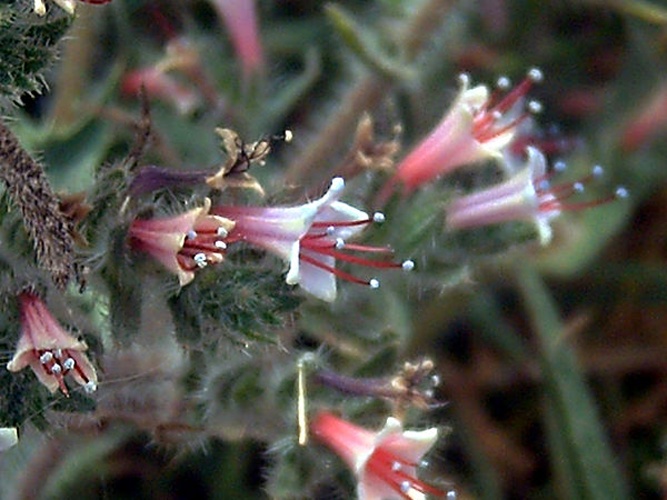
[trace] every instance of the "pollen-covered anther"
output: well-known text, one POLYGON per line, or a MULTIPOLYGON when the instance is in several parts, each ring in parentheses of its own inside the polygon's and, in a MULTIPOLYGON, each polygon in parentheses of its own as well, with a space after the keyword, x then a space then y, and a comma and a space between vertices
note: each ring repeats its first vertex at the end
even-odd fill
POLYGON ((378 289, 380 286, 380 281, 374 278, 372 279, 370 279, 368 283, 369 287, 373 289, 378 289))
POLYGON ((202 253, 198 253, 194 255, 193 259, 195 263, 199 268, 203 268, 206 267, 207 263, 207 259, 206 254, 202 253))
POLYGON ((541 102, 534 100, 530 100, 527 106, 528 111, 532 114, 538 114, 542 112, 543 111, 543 107, 541 103, 541 102))
POLYGON ((404 271, 411 271, 414 269, 415 265, 414 261, 410 260, 406 260, 402 262, 401 266, 404 271))
POLYGON ((618 186, 615 191, 615 197, 618 199, 624 199, 629 197, 629 193, 627 189, 623 186, 618 186))
POLYGON ((538 68, 531 68, 528 72, 527 76, 532 82, 536 83, 540 83, 543 81, 544 77, 542 70, 538 68))
POLYGON ((504 90, 508 90, 511 86, 511 80, 506 76, 502 76, 497 79, 496 85, 499 89, 504 90))

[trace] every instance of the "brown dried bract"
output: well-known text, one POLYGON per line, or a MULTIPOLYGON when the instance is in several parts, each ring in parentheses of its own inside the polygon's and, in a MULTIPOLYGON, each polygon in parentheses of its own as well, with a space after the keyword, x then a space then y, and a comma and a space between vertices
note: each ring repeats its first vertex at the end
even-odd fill
POLYGON ((373 120, 369 113, 364 113, 360 119, 356 130, 353 143, 342 163, 337 170, 337 174, 349 179, 367 170, 391 171, 395 164, 394 160, 401 148, 397 137, 400 132, 400 126, 394 127, 394 138, 384 142, 376 141, 373 120))
POLYGON ((264 195, 263 189, 257 180, 247 172, 253 163, 263 165, 271 150, 272 143, 277 140, 284 140, 288 143, 291 139, 291 132, 287 131, 283 136, 266 137, 252 143, 244 143, 234 130, 223 128, 216 128, 215 132, 222 138, 222 147, 227 155, 227 160, 217 173, 205 180, 211 188, 222 190, 228 187, 253 189, 264 195))

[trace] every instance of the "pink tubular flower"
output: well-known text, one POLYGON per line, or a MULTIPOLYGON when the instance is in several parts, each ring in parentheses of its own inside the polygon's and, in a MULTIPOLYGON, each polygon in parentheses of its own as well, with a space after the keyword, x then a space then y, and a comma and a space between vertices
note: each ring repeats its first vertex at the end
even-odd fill
POLYGON ((617 188, 614 195, 595 201, 567 203, 566 199, 584 190, 585 183, 602 174, 602 168, 596 165, 590 175, 577 181, 556 185, 551 185, 545 157, 537 148, 528 147, 526 151, 528 156, 525 166, 504 182, 453 201, 447 209, 447 223, 449 227, 459 229, 489 225, 516 220, 532 220, 537 224, 540 236, 540 242, 544 245, 548 244, 552 237, 549 221, 564 211, 580 210, 600 205, 617 198, 627 197, 627 191, 622 187, 617 188))
POLYGON ((382 221, 384 216, 377 212, 372 219, 366 213, 338 200, 344 189, 344 180, 338 177, 333 179, 329 190, 319 199, 296 207, 248 207, 226 206, 214 207, 211 212, 230 219, 236 222, 226 241, 230 243, 237 241, 244 241, 258 246, 277 255, 289 263, 289 270, 286 277, 287 284, 298 284, 307 292, 325 301, 335 301, 337 291, 336 276, 349 281, 376 288, 380 285, 376 279, 364 280, 335 268, 336 259, 370 267, 411 269, 414 265, 411 260, 400 263, 384 260, 370 260, 343 252, 343 250, 377 253, 391 253, 388 247, 375 247, 346 243, 347 239, 355 235, 372 222, 382 221))
POLYGON ((16 372, 29 365, 41 383, 54 393, 58 388, 67 396, 68 390, 64 382, 64 378, 67 374, 71 374, 76 382, 84 387, 87 392, 95 391, 97 386, 97 377, 95 369, 83 353, 87 348, 85 342, 76 339, 67 333, 53 317, 40 298, 30 292, 24 292, 19 295, 22 331, 13 359, 7 364, 7 369, 12 372, 16 372))
POLYGON ((246 79, 261 70, 263 66, 263 51, 259 35, 256 9, 254 0, 210 0, 228 30, 238 58, 242 66, 243 75, 246 79))
POLYGON ((378 432, 370 431, 343 420, 328 412, 321 412, 310 422, 310 429, 317 439, 335 452, 355 474, 357 479, 357 493, 359 500, 425 499, 427 495, 438 497, 446 497, 446 492, 425 483, 417 478, 417 470, 423 457, 434 445, 437 440, 438 432, 436 428, 419 431, 404 431, 401 424, 397 419, 389 417, 383 429, 378 432))
MULTIPOLYGON (((499 92, 490 93, 486 86, 479 85, 469 89, 470 79, 466 74, 460 76, 462 87, 458 96, 444 117, 434 130, 419 144, 413 149, 399 165, 395 174, 381 191, 380 200, 386 199, 397 182, 402 183, 408 192, 423 184, 463 166, 489 159, 502 159, 502 150, 513 140, 516 128, 528 115, 520 105, 533 84, 542 80, 543 76, 539 69, 531 69, 524 80, 500 99, 499 92)), ((498 89, 503 90, 510 88, 510 81, 503 77, 498 80, 498 89)), ((533 101, 528 104, 528 111, 539 112, 540 104, 533 101)))
POLYGON ((211 201, 207 198, 203 207, 197 208, 177 216, 157 219, 136 219, 131 225, 129 231, 130 243, 134 249, 148 253, 160 262, 169 270, 177 275, 181 286, 188 285, 194 278, 194 270, 222 262, 227 245, 224 240, 234 225, 232 221, 216 215, 209 215, 211 201))

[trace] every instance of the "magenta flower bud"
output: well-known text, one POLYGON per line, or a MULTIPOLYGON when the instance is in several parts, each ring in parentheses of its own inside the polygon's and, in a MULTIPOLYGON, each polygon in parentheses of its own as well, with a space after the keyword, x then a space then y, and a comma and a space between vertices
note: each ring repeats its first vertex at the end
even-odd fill
POLYGON ((8 371, 17 372, 27 366, 31 368, 41 383, 52 392, 60 389, 66 396, 70 395, 64 381, 65 376, 69 375, 89 393, 97 389, 97 375, 95 369, 84 353, 87 349, 85 342, 76 339, 65 331, 50 313, 41 299, 32 293, 24 292, 19 295, 21 324, 22 331, 14 356, 7 366, 8 371))

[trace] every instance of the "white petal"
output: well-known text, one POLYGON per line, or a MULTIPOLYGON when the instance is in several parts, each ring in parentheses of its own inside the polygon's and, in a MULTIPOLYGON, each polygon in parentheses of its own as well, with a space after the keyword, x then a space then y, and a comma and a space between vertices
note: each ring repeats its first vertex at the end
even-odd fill
MULTIPOLYGON (((337 294, 336 277, 330 272, 308 263, 301 261, 301 271, 298 283, 303 290, 319 299, 329 302, 333 302, 336 298, 337 294)), ((335 258, 330 256, 316 255, 317 260, 328 266, 335 266, 335 258)))
POLYGON ((0 453, 14 446, 18 442, 18 438, 17 429, 12 427, 13 428, 0 428, 0 453))
POLYGON ((299 258, 300 250, 300 246, 299 242, 296 242, 291 245, 289 252, 289 259, 290 267, 288 272, 286 276, 286 283, 292 285, 299 284, 301 280, 300 269, 300 262, 299 258))

